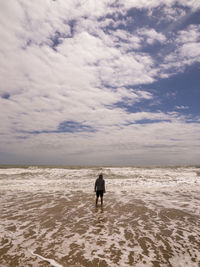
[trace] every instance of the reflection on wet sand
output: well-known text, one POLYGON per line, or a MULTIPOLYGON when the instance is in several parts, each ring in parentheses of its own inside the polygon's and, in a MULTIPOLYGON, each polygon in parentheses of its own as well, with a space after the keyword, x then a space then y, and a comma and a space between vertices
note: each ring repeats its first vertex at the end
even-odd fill
POLYGON ((183 266, 199 267, 200 259, 200 237, 199 186, 194 186, 189 193, 185 188, 172 190, 165 188, 161 190, 138 190, 132 191, 106 192, 104 200, 104 206, 95 206, 95 195, 89 192, 65 191, 59 190, 51 191, 38 189, 34 191, 14 190, 1 190, 0 201, 1 208, 0 219, 0 262, 2 267, 17 266, 85 266, 89 267, 98 266, 183 266))
POLYGON ((200 230, 199 216, 175 208, 147 207, 143 200, 134 198, 134 196, 127 196, 127 203, 122 203, 111 195, 106 197, 106 204, 102 207, 96 207, 91 201, 91 195, 83 193, 79 198, 75 193, 70 195, 61 196, 54 194, 39 194, 35 195, 22 193, 15 196, 15 201, 11 200, 5 198, 4 209, 0 216, 4 232, 1 229, 1 247, 0 251, 2 266, 21 266, 35 263, 35 266, 47 266, 54 261, 63 266, 140 266, 141 263, 147 266, 175 266, 176 257, 185 257, 185 262, 190 261, 193 265, 189 266, 198 266, 199 259, 200 237, 199 228, 200 230), (29 250, 33 251, 32 255, 29 250))

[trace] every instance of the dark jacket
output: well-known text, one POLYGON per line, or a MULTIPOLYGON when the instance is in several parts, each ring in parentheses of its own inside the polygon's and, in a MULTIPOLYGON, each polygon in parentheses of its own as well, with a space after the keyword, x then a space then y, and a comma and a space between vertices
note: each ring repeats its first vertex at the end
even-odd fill
POLYGON ((99 192, 99 190, 103 190, 104 193, 105 191, 105 182, 103 178, 97 178, 95 184, 95 188, 94 186, 95 193, 98 189, 99 192))

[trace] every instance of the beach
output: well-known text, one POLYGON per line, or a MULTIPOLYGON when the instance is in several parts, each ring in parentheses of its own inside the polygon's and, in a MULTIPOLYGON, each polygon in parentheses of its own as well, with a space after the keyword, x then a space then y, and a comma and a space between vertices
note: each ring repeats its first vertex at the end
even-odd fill
POLYGON ((125 266, 170 266, 181 267, 185 266, 196 267, 200 266, 200 169, 196 167, 135 168, 131 167, 77 168, 24 167, 14 168, 0 168, 0 267, 21 266, 89 266, 125 266), (102 171, 106 185, 106 190, 103 207, 95 205, 94 181, 102 171))

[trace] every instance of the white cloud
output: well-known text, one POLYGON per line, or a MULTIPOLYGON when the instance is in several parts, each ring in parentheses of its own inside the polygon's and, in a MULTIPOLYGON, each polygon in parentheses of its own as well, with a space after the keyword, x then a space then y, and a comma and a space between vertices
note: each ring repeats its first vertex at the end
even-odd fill
POLYGON ((184 70, 186 66, 191 65, 197 62, 200 62, 200 34, 199 29, 200 31, 200 26, 198 25, 190 25, 184 30, 179 31, 175 39, 174 38, 175 49, 164 58, 163 64, 160 65, 160 69, 162 73, 162 77, 168 77, 171 75, 172 69, 174 73, 176 73, 184 70))
POLYGON ((146 37, 146 42, 151 45, 155 43, 156 41, 161 43, 166 41, 166 37, 161 33, 159 33, 154 29, 152 29, 142 28, 137 31, 137 33, 141 36, 146 37))
POLYGON ((200 61, 200 42, 198 43, 188 43, 183 45, 179 50, 180 56, 184 58, 186 58, 193 59, 194 63, 196 61, 200 61))
POLYGON ((196 142, 199 130, 199 126, 195 124, 187 125, 183 123, 171 123, 163 122, 155 124, 139 125, 137 124, 128 126, 121 129, 116 127, 104 128, 96 134, 48 134, 35 135, 31 136, 27 139, 11 143, 13 145, 7 147, 7 152, 18 151, 18 158, 21 154, 28 155, 33 161, 37 158, 39 162, 43 161, 43 156, 48 164, 48 162, 67 164, 75 162, 82 164, 87 164, 88 160, 92 164, 119 164, 123 162, 126 164, 137 164, 136 158, 141 157, 144 159, 139 164, 156 164, 169 162, 172 164, 191 163, 196 161, 196 156, 199 156, 199 148, 196 142), (128 161, 123 161, 125 156, 128 156, 128 161), (53 153, 57 155, 56 158, 52 157, 53 153), (187 160, 183 161, 184 156, 187 160), (29 151, 32 152, 30 157, 29 151), (170 154, 170 159, 168 158, 170 154))
POLYGON ((168 28, 167 26, 167 30, 168 30, 174 27, 174 21, 175 22, 180 23, 183 18, 186 18, 184 17, 188 15, 187 14, 186 10, 182 9, 184 8, 180 6, 178 6, 171 8, 171 6, 165 6, 162 8, 163 16, 161 16, 159 20, 160 22, 164 21, 168 21, 173 23, 173 24, 169 24, 168 28))
POLYGON ((139 50, 137 49, 141 48, 141 38, 138 37, 140 36, 134 35, 124 30, 122 30, 118 29, 118 30, 110 32, 111 37, 114 46, 120 46, 121 50, 125 52, 129 50, 130 51, 136 49, 134 50, 139 50))
POLYGON ((176 38, 176 42, 181 45, 182 44, 188 43, 193 42, 191 43, 198 42, 200 41, 200 25, 191 25, 189 26, 188 26, 186 30, 182 30, 178 32, 178 34, 176 38))
POLYGON ((121 3, 122 6, 127 9, 134 8, 149 8, 147 9, 155 8, 159 6, 164 6, 171 7, 176 4, 180 4, 180 5, 188 7, 194 10, 196 10, 200 8, 200 4, 198 1, 194 0, 148 0, 150 1, 142 0, 137 0, 133 1, 129 0, 120 0, 119 3, 121 3))
POLYGON ((186 110, 190 108, 188 106, 180 105, 181 106, 176 106, 176 109, 181 110, 186 110))
MULTIPOLYGON (((94 160, 98 161, 98 155, 106 151, 111 156, 114 152, 121 160, 128 149, 132 157, 136 147, 139 154, 144 153, 148 145, 165 145, 170 147, 173 143, 170 139, 180 133, 179 127, 184 130, 188 127, 184 123, 187 118, 181 117, 178 113, 146 112, 140 111, 132 113, 127 110, 142 101, 154 101, 154 95, 141 89, 140 85, 151 83, 159 77, 159 73, 175 64, 182 64, 181 55, 186 60, 197 61, 199 47, 198 30, 197 26, 190 27, 187 31, 188 37, 184 38, 186 31, 179 32, 176 42, 178 46, 177 50, 169 55, 165 62, 166 65, 157 67, 155 60, 149 53, 140 51, 144 45, 143 41, 145 37, 147 42, 152 45, 156 42, 164 43, 166 39, 165 35, 153 29, 145 28, 131 33, 122 28, 130 23, 124 18, 116 19, 118 13, 125 14, 128 8, 135 7, 142 7, 151 8, 159 5, 159 1, 129 1, 119 2, 123 9, 116 8, 113 1, 104 0, 72 1, 26 1, 22 0, 13 2, 9 0, 1 2, 0 31, 2 38, 0 46, 0 56, 1 60, 0 71, 0 85, 1 95, 9 94, 8 99, 0 97, 1 141, 1 148, 4 152, 17 154, 20 150, 21 156, 41 159, 46 156, 50 163, 55 151, 60 161, 64 155, 71 155, 71 161, 76 160, 81 161, 82 153, 93 155, 94 160), (65 121, 74 121, 91 127, 97 132, 58 133, 58 126, 65 121), (146 120, 150 123, 137 125, 141 120, 146 120), (112 30, 104 27, 112 25, 112 30), (113 18, 105 18, 109 14, 113 18), (121 101, 126 107, 120 106, 121 101), (121 29, 114 29, 120 25, 121 29), (164 123, 159 121, 170 121, 164 123)), ((183 140, 187 140, 189 149, 197 139, 196 130, 199 126, 192 125, 187 135, 181 134, 183 140)), ((167 1, 166 5, 174 4, 174 1, 167 1)), ((192 6, 192 2, 188 0, 187 4, 192 6)), ((183 144, 179 142, 178 148, 183 144)))

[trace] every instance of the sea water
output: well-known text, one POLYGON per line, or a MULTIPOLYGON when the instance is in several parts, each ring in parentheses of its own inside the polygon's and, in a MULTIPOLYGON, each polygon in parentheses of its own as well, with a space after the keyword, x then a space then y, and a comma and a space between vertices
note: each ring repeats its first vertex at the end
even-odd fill
POLYGON ((196 267, 200 266, 200 169, 195 167, 137 168, 130 167, 74 168, 27 167, 14 168, 0 168, 0 266, 121 266, 170 266, 181 267, 185 266, 196 267), (106 190, 103 207, 95 205, 94 181, 102 171, 105 180, 106 190))

